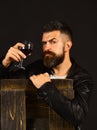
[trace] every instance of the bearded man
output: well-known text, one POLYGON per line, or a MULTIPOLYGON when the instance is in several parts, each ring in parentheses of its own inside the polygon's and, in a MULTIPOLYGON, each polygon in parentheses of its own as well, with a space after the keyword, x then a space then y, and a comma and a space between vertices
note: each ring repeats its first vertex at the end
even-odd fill
MULTIPOLYGON (((77 130, 81 129, 81 123, 86 115, 89 109, 89 103, 92 91, 93 86, 91 77, 88 72, 77 64, 75 60, 71 57, 70 52, 72 45, 73 45, 72 34, 71 28, 65 23, 60 21, 52 21, 45 25, 44 25, 42 33, 42 42, 43 58, 40 60, 34 62, 27 66, 23 74, 27 79, 28 77, 37 89, 39 94, 50 107, 58 113, 61 117, 74 125, 77 130), (69 99, 61 93, 60 92, 53 84, 51 78, 61 78, 68 79, 68 78, 73 80, 74 98, 75 99, 69 99)), ((3 58, 1 63, 0 70, 0 76, 1 78, 12 77, 19 77, 19 74, 23 72, 22 71, 14 72, 9 71, 10 66, 13 61, 19 61, 22 59, 26 58, 26 55, 18 49, 19 46, 23 46, 23 43, 17 43, 17 44, 10 48, 7 53, 4 59, 3 58)))

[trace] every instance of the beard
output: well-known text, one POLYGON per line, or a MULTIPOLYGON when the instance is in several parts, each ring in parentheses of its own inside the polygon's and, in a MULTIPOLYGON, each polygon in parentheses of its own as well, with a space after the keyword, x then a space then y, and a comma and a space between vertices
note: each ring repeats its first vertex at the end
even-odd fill
POLYGON ((63 53, 59 55, 57 55, 54 53, 50 51, 48 51, 44 52, 43 58, 43 62, 46 67, 51 68, 55 67, 63 62, 65 56, 64 55, 64 51, 63 49, 63 53))

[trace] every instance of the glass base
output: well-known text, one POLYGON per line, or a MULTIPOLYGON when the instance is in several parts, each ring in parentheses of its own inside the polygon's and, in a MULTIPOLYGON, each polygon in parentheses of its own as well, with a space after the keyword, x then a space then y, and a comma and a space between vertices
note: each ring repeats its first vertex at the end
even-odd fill
POLYGON ((17 68, 25 70, 25 67, 20 65, 19 63, 19 65, 15 65, 16 68, 17 66, 17 68))

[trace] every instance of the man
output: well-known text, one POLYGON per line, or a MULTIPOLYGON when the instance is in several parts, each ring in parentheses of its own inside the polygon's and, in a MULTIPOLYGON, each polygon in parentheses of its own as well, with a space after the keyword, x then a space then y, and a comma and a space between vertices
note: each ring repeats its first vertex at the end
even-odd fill
MULTIPOLYGON (((89 106, 89 102, 91 95, 93 86, 91 77, 88 73, 87 71, 80 67, 70 55, 70 50, 72 46, 73 41, 72 40, 72 32, 69 26, 63 22, 57 21, 51 21, 50 23, 46 24, 43 28, 42 39, 43 59, 31 64, 26 67, 25 73, 25 77, 30 79, 31 81, 38 90, 40 96, 42 96, 52 109, 53 109, 62 117, 73 124, 75 124, 74 125, 76 129, 80 129, 81 123, 86 114, 87 114, 89 106), (73 79, 73 85, 75 97, 71 100, 66 97, 62 94, 60 92, 52 83, 51 78, 51 76, 55 77, 60 78, 60 77, 73 79)), ((16 45, 10 48, 6 55, 4 59, 2 59, 2 63, 0 71, 0 76, 1 78, 12 77, 17 73, 16 71, 10 72, 9 71, 10 66, 13 61, 20 61, 23 57, 23 59, 27 57, 18 49, 19 46, 23 46, 23 44, 21 43, 17 43, 16 45)), ((18 74, 23 72, 18 71, 18 74)))

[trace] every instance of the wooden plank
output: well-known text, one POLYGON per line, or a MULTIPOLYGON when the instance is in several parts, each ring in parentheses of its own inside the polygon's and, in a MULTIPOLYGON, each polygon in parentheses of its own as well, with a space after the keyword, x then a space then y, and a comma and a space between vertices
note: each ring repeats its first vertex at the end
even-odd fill
POLYGON ((6 79, 5 80, 1 80, 1 94, 0 92, 1 96, 1 130, 26 130, 26 109, 25 105, 26 107, 25 96, 25 82, 22 81, 24 80, 14 80, 16 79, 12 80, 6 79))
MULTIPOLYGON (((38 97, 37 92, 35 88, 29 85, 29 89, 31 88, 30 92, 28 89, 27 98, 27 118, 29 119, 28 121, 28 125, 31 130, 66 130, 64 129, 69 130, 75 130, 74 126, 65 120, 61 117, 53 110, 46 104, 42 98, 38 97)), ((55 85, 67 98, 72 99, 74 98, 73 83, 74 82, 70 79, 65 80, 63 79, 53 79, 52 81, 55 85)))

